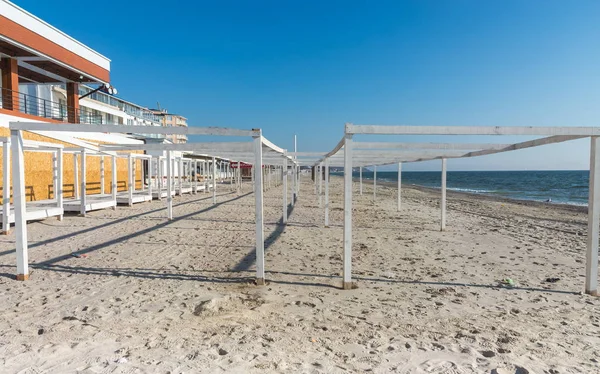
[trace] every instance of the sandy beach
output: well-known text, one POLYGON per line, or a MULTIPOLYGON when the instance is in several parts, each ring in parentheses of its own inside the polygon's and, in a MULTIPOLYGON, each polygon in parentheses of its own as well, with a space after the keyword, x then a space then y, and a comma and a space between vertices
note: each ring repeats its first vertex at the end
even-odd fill
POLYGON ((14 234, 0 238, 0 363, 2 373, 144 373, 295 372, 318 373, 368 372, 427 373, 600 373, 600 300, 583 294, 587 218, 585 209, 549 204, 524 203, 449 192, 447 232, 439 232, 439 192, 421 188, 404 187, 402 212, 396 212, 395 188, 380 186, 374 204, 371 186, 365 183, 362 197, 355 184, 353 266, 358 289, 341 291, 342 253, 342 179, 332 176, 330 228, 323 227, 323 215, 309 177, 304 176, 299 198, 285 227, 281 225, 281 187, 271 187, 265 193, 265 219, 267 287, 254 286, 254 200, 249 183, 240 194, 222 187, 215 207, 209 194, 179 196, 174 203, 174 221, 166 222, 165 201, 89 213, 87 217, 67 216, 63 221, 49 220, 29 224, 31 281, 15 282, 14 234), (507 277, 514 281, 512 288, 501 283, 507 277))

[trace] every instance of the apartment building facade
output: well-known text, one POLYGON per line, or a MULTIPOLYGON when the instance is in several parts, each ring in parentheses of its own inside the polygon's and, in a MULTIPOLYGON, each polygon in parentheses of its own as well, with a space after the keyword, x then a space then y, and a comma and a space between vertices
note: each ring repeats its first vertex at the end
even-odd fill
MULTIPOLYGON (((188 127, 187 118, 176 114, 170 113, 165 109, 151 109, 152 113, 157 116, 160 117, 162 126, 169 127, 188 127)), ((181 134, 173 134, 167 136, 167 139, 173 143, 187 143, 187 135, 181 134)))

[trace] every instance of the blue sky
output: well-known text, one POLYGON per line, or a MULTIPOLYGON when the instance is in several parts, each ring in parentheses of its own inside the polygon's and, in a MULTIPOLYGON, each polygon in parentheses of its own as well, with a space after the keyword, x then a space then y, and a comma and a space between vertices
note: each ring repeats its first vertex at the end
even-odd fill
MULTIPOLYGON (((271 141, 290 149, 296 132, 300 151, 330 150, 341 138, 345 121, 357 124, 591 126, 600 124, 600 0, 581 0, 574 2, 548 0, 365 1, 177 1, 105 0, 101 2, 14 0, 19 5, 112 59, 111 78, 121 97, 145 106, 155 107, 157 101, 168 110, 186 116, 192 126, 260 127, 271 141)), ((470 160, 450 160, 448 170, 529 169, 583 169, 589 166, 589 141, 580 141, 470 160)), ((439 169, 438 162, 407 165, 406 170, 439 169)), ((520 139, 486 138, 477 141, 503 142, 520 139)), ((404 141, 441 141, 437 138, 411 138, 404 141)), ((453 142, 470 140, 453 136, 453 142)))

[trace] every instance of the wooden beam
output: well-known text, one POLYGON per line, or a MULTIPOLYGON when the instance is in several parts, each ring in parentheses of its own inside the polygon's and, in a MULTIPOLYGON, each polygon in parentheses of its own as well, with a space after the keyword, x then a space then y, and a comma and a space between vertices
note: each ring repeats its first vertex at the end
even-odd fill
POLYGON ((552 136, 600 136, 600 127, 571 127, 525 126, 403 126, 361 125, 346 124, 345 131, 348 134, 392 135, 509 135, 552 136))
MULTIPOLYGON (((93 132, 116 133, 127 134, 136 133, 141 130, 139 126, 117 125, 99 125, 77 124, 61 123, 63 124, 36 122, 9 122, 10 129, 29 131, 78 132, 93 132)), ((191 126, 187 127, 179 126, 172 127, 152 126, 143 126, 143 134, 157 134, 170 135, 174 134, 191 135, 230 136, 253 136, 257 130, 245 130, 216 127, 199 127, 191 126)))
POLYGON ((366 149, 370 150, 381 149, 400 149, 404 150, 415 149, 424 149, 433 150, 437 149, 454 150, 473 150, 496 149, 501 149, 509 146, 512 144, 499 144, 477 143, 410 143, 402 142, 398 143, 392 142, 354 142, 355 149, 365 150, 366 149))

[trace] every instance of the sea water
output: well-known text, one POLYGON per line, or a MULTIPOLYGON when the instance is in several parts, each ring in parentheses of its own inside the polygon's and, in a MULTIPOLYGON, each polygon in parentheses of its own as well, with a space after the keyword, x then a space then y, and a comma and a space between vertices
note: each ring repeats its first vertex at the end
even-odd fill
MULTIPOLYGON (((583 171, 447 171, 447 188, 450 190, 498 196, 515 199, 541 201, 549 201, 577 205, 587 205, 588 195, 588 185, 589 171, 583 171)), ((440 188, 441 184, 441 172, 402 172, 402 183, 427 187, 440 188)), ((397 182, 397 172, 377 171, 377 181, 397 182)), ((363 170, 363 180, 373 180, 373 172, 363 170)), ((357 170, 353 173, 355 178, 359 178, 359 174, 357 170)))

